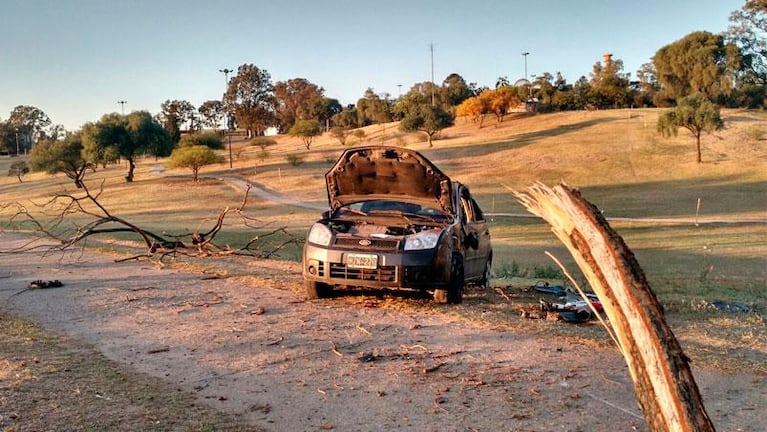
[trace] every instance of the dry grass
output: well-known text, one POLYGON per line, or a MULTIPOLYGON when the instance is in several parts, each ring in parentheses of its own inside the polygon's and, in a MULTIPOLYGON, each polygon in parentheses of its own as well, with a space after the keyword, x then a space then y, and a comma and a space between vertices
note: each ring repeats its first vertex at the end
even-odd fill
POLYGON ((196 402, 195 396, 161 383, 156 379, 126 368, 106 359, 91 347, 65 337, 45 332, 33 323, 5 314, 0 314, 0 429, 18 431, 60 430, 77 431, 125 431, 146 430, 161 431, 184 430, 207 431, 235 430, 240 431, 259 430, 246 425, 235 416, 220 412, 196 402))
MULTIPOLYGON (((700 309, 703 303, 720 300, 746 304, 762 315, 767 305, 767 142, 750 131, 767 124, 767 113, 741 110, 723 110, 726 129, 703 137, 703 164, 695 163, 694 140, 682 129, 678 137, 666 139, 655 132, 659 109, 559 113, 509 118, 500 125, 488 120, 482 129, 461 118, 429 148, 423 135, 401 133, 395 124, 367 126, 363 142, 350 137, 350 145, 384 144, 406 146, 423 152, 450 176, 469 185, 485 210, 492 213, 520 213, 524 211, 505 187, 522 189, 537 181, 552 184, 563 180, 577 188, 608 217, 678 219, 678 224, 661 221, 616 221, 612 223, 636 254, 653 287, 676 324, 682 340, 702 355, 721 352, 712 346, 722 343, 736 351, 746 337, 756 358, 767 359, 767 333, 764 322, 755 314, 729 315, 700 309), (695 224, 713 220, 750 220, 754 223, 695 224), (741 335, 732 339, 728 334, 712 339, 721 326, 741 335)), ((298 138, 278 137, 265 158, 259 157, 260 148, 234 142, 234 170, 227 163, 204 168, 201 174, 211 178, 196 184, 182 177, 158 177, 151 172, 163 162, 147 159, 139 161, 135 184, 124 184, 125 166, 116 166, 90 173, 87 179, 92 188, 104 181, 103 202, 114 212, 157 232, 184 232, 208 226, 223 207, 239 205, 243 194, 218 177, 238 176, 293 197, 320 205, 327 201, 323 175, 343 148, 329 136, 318 137, 308 152, 298 138), (303 165, 291 166, 285 158, 288 154, 304 155, 303 165)), ((553 265, 543 252, 551 251, 569 266, 572 262, 545 225, 533 219, 494 217, 491 224, 497 268, 514 263, 522 269, 553 265)), ((75 190, 69 181, 62 177, 35 173, 25 176, 22 185, 13 177, 0 176, 0 202, 43 200, 55 192, 75 190)), ((301 236, 318 212, 251 198, 247 211, 258 218, 267 229, 283 225, 301 236)), ((232 221, 221 240, 235 244, 253 237, 253 230, 232 221)), ((480 299, 490 311, 506 301, 498 296, 480 299)), ((0 158, 0 173, 7 173, 11 158, 0 158)), ((283 257, 298 260, 298 250, 292 250, 283 257)), ((169 175, 189 176, 184 170, 170 170, 169 175)), ((245 274, 246 270, 228 269, 234 274, 245 274)))

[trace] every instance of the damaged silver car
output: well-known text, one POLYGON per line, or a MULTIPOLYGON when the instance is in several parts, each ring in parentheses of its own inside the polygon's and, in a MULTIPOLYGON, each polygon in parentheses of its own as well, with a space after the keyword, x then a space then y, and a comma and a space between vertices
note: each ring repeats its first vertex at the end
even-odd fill
POLYGON ((303 253, 303 272, 308 298, 328 297, 336 288, 360 287, 369 288, 407 289, 429 292, 438 303, 461 303, 465 284, 487 285, 490 277, 492 254, 489 230, 482 211, 466 186, 449 178, 419 152, 403 148, 370 146, 346 150, 326 175, 327 190, 330 209, 309 230, 303 253))

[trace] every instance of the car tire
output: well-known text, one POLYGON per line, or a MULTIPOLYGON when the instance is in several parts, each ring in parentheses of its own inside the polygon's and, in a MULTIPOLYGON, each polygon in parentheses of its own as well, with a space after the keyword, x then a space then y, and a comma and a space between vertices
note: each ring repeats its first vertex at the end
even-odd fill
POLYGON ((492 256, 490 256, 486 262, 485 270, 481 278, 477 281, 477 285, 486 289, 490 288, 491 269, 492 265, 492 256))
POLYGON ((319 282, 311 280, 305 280, 305 286, 308 299, 315 299, 328 297, 332 289, 329 285, 319 282))
POLYGON ((461 304, 463 299, 464 277, 464 271, 463 260, 461 256, 456 254, 452 256, 451 265, 451 272, 447 290, 447 303, 454 304, 461 304))

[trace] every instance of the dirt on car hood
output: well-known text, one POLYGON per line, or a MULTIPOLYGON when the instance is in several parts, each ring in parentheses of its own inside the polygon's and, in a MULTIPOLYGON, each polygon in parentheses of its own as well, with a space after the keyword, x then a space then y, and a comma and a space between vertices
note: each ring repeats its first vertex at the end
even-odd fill
POLYGON ((456 214, 451 199, 452 181, 431 162, 418 152, 404 148, 381 146, 369 146, 346 150, 331 169, 325 174, 330 208, 335 210, 344 205, 360 201, 385 199, 416 203, 439 209, 450 215, 456 214))

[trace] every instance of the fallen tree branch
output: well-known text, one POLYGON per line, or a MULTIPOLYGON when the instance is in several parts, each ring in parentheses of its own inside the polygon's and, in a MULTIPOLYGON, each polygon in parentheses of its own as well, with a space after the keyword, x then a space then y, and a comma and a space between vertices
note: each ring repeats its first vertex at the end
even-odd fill
POLYGON ((632 252, 617 233, 609 225, 597 208, 583 198, 578 191, 563 184, 552 188, 537 183, 523 193, 515 192, 516 197, 531 212, 550 224, 554 233, 570 252, 598 297, 612 325, 629 368, 636 395, 650 431, 708 432, 715 429, 707 414, 686 357, 665 319, 662 308, 632 252))
POLYGON ((112 214, 98 199, 104 193, 103 180, 97 191, 91 191, 84 182, 81 189, 75 193, 59 193, 42 203, 31 203, 45 217, 37 217, 30 212, 28 207, 20 203, 0 204, 0 214, 11 213, 8 226, 34 233, 35 238, 16 248, 5 250, 0 249, 0 253, 19 253, 42 249, 44 251, 64 251, 77 245, 84 249, 88 238, 98 235, 133 233, 141 239, 146 251, 126 258, 119 258, 117 262, 145 259, 149 259, 162 267, 164 258, 178 254, 197 257, 239 255, 271 258, 287 247, 304 242, 289 233, 285 228, 278 228, 253 236, 243 247, 220 246, 213 241, 224 227, 226 216, 235 212, 242 220, 243 225, 251 229, 264 229, 264 224, 257 226, 252 223, 258 220, 244 214, 251 185, 248 186, 238 207, 233 209, 227 206, 220 211, 213 226, 209 229, 183 234, 158 234, 136 225, 125 219, 112 214), (84 223, 76 223, 84 216, 89 219, 84 223))

